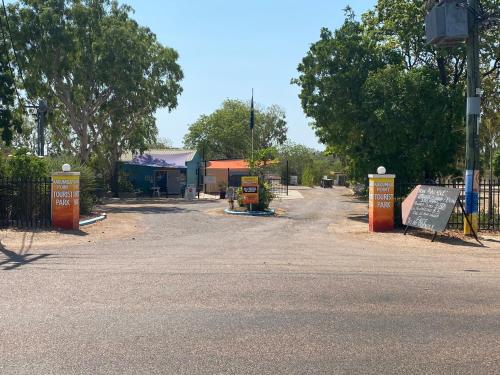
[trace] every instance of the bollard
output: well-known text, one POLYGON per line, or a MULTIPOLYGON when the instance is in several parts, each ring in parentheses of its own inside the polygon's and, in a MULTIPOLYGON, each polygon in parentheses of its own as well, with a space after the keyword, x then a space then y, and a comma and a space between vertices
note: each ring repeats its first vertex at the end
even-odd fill
POLYGON ((394 229, 394 187, 395 175, 391 174, 386 174, 386 170, 383 166, 377 169, 378 174, 372 174, 368 175, 369 179, 369 230, 372 232, 382 232, 394 229))
POLYGON ((79 203, 80 193, 80 172, 71 172, 71 167, 66 163, 63 167, 63 172, 56 172, 52 174, 51 195, 51 212, 52 226, 56 229, 60 229, 79 230, 79 221, 80 207, 79 203))

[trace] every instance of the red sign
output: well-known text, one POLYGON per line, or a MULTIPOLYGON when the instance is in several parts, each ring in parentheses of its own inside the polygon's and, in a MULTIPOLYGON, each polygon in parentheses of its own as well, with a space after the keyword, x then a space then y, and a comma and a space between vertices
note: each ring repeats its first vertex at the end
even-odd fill
POLYGON ((79 186, 80 180, 80 172, 61 172, 52 174, 51 207, 52 227, 59 229, 71 229, 75 230, 79 229, 79 200, 80 190, 79 186))

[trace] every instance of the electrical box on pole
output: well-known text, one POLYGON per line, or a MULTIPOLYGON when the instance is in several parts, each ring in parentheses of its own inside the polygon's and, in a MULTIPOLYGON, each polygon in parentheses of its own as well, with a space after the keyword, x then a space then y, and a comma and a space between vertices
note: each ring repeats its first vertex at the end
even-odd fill
POLYGON ((438 4, 434 6, 425 18, 425 29, 427 42, 438 47, 450 47, 465 42, 469 36, 468 23, 468 12, 466 0, 441 0, 438 4))

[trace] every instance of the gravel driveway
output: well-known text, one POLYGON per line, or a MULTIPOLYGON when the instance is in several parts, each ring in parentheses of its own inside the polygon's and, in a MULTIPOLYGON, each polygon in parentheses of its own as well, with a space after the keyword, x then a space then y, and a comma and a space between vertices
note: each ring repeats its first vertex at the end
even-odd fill
POLYGON ((461 374, 500 374, 500 245, 493 238, 485 242, 486 248, 477 247, 471 242, 442 237, 432 245, 428 235, 367 234, 366 203, 354 200, 345 188, 302 190, 303 199, 276 202, 279 218, 236 217, 223 214, 224 202, 215 201, 132 204, 108 204, 109 220, 77 235, 51 235, 51 240, 26 240, 17 246, 4 237, 0 250, 0 374, 9 374, 461 374))

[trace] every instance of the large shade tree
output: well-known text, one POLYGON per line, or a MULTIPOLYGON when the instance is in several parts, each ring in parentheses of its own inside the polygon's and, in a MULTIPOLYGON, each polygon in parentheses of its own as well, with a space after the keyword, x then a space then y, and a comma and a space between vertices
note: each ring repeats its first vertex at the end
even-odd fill
MULTIPOLYGON (((426 12, 426 2, 422 0, 379 0, 374 9, 364 14, 361 21, 357 21, 349 8, 344 23, 335 33, 323 28, 319 41, 314 42, 298 68, 299 77, 292 81, 301 87, 300 97, 305 113, 313 119, 313 125, 321 141, 329 146, 331 150, 347 161, 352 176, 360 181, 379 164, 383 164, 403 178, 414 179, 423 179, 450 174, 459 163, 463 150, 463 141, 465 102, 465 50, 463 46, 438 51, 425 43, 424 19, 426 12)), ((498 77, 498 39, 493 28, 484 28, 482 36, 482 66, 483 78, 498 77)), ((486 12, 498 7, 498 2, 485 0, 483 5, 486 12)))
POLYGON ((151 115, 160 107, 175 108, 181 89, 179 82, 183 76, 181 69, 177 63, 178 54, 172 49, 161 45, 150 30, 137 24, 130 16, 131 8, 110 0, 23 0, 9 6, 9 17, 21 69, 24 73, 24 88, 29 98, 47 98, 52 109, 51 130, 66 150, 75 154, 84 162, 88 162, 94 151, 116 160, 126 147, 135 147, 137 142, 130 142, 130 138, 139 134, 154 138, 138 144, 154 141, 155 132, 149 131, 151 115), (149 130, 140 132, 144 125, 149 130), (107 147, 101 147, 104 142, 107 147))
MULTIPOLYGON (((200 150, 206 159, 218 159, 251 158, 251 132, 249 127, 250 113, 250 104, 237 100, 225 100, 221 107, 209 115, 203 115, 194 123, 189 126, 189 130, 184 139, 184 143, 188 147, 200 150)), ((287 126, 285 114, 279 107, 274 105, 267 108, 255 108, 254 149, 264 149, 283 144, 287 138, 287 126)))

